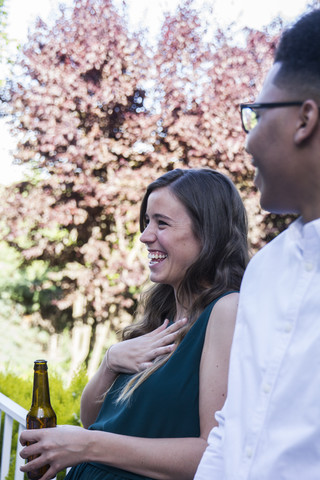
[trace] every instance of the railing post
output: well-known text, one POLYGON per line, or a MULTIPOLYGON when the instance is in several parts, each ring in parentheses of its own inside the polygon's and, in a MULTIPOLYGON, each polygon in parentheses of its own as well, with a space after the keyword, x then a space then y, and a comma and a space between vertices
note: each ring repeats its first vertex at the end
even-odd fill
MULTIPOLYGON (((0 469, 0 480, 4 480, 8 474, 10 466, 13 422, 15 419, 19 424, 19 428, 18 439, 25 426, 27 410, 26 410, 1 393, 0 394, 0 415, 4 414, 4 430, 2 436, 2 451, 0 469)), ((19 440, 17 442, 17 450, 15 468, 15 480, 23 480, 24 474, 20 470, 20 466, 24 462, 19 455, 21 448, 19 440)))
POLYGON ((8 475, 10 462, 10 458, 12 438, 12 432, 13 418, 12 418, 5 414, 4 430, 2 447, 1 466, 1 472, 0 479, 5 480, 6 476, 8 475))
MULTIPOLYGON (((20 466, 22 466, 25 462, 20 456, 19 454, 23 447, 22 446, 18 440, 17 449, 15 467, 15 474, 14 479, 17 480, 23 480, 24 478, 24 473, 20 471, 20 466)), ((20 435, 24 428, 20 423, 19 426, 18 435, 18 439, 20 438, 20 435)))

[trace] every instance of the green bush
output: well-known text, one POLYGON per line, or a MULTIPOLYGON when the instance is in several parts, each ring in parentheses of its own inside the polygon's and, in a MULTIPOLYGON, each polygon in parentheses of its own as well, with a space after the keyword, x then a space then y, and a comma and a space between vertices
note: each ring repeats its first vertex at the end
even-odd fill
MULTIPOLYGON (((74 377, 69 386, 65 386, 59 376, 55 374, 49 374, 49 380, 51 403, 56 413, 58 424, 80 425, 80 400, 82 391, 87 381, 86 368, 82 368, 74 377)), ((27 410, 30 408, 32 399, 33 373, 31 372, 29 378, 22 378, 10 372, 6 373, 0 371, 0 392, 27 410)), ((13 424, 13 446, 9 473, 6 480, 14 480, 15 458, 16 454, 15 447, 17 443, 18 427, 17 421, 13 424)), ((58 480, 63 480, 65 476, 65 472, 60 472, 57 477, 58 480)), ((3 417, 0 422, 3 423, 3 417)))

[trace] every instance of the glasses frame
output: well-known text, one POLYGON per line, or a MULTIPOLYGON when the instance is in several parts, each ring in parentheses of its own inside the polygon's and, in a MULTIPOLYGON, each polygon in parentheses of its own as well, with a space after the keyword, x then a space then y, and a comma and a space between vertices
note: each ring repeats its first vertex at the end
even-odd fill
POLYGON ((260 103, 241 103, 240 106, 240 111, 242 126, 243 130, 248 134, 253 129, 249 130, 245 127, 244 116, 243 112, 247 109, 251 110, 269 108, 280 108, 285 107, 302 106, 304 102, 300 101, 293 101, 289 102, 282 102, 260 103))

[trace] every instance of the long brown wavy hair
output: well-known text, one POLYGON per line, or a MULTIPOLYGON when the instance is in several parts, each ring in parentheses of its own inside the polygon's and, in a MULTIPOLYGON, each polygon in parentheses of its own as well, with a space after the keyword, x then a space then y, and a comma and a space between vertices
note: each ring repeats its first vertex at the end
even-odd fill
MULTIPOLYGON (((212 169, 176 169, 165 174, 150 184, 142 201, 140 212, 140 229, 142 233, 146 227, 146 212, 149 195, 156 189, 167 187, 184 206, 191 218, 193 232, 199 240, 202 248, 197 260, 187 270, 177 292, 177 299, 187 312, 188 322, 181 332, 178 343, 182 340, 197 319, 199 315, 208 304, 221 295, 229 291, 238 291, 248 260, 247 225, 247 215, 241 198, 234 184, 224 175, 212 169)), ((136 323, 125 328, 122 335, 123 340, 134 338, 150 332, 160 326, 166 318, 173 320, 176 313, 176 299, 173 288, 166 284, 155 284, 142 294, 140 306, 143 310, 142 318, 136 323)), ((134 390, 169 358, 169 354, 155 360, 151 367, 133 376, 119 396, 119 401, 128 399, 134 390)))

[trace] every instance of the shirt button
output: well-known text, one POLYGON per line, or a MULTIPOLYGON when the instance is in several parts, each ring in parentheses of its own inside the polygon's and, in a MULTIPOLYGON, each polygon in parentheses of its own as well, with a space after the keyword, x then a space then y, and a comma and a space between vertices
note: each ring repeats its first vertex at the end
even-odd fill
POLYGON ((311 272, 313 269, 313 264, 311 263, 306 263, 305 265, 305 269, 307 272, 311 272))
POLYGON ((290 333, 292 330, 292 324, 288 322, 287 322, 284 329, 286 333, 290 333))
POLYGON ((270 393, 271 388, 270 384, 264 384, 263 388, 263 392, 267 394, 270 393))
POLYGON ((253 452, 252 448, 248 446, 247 448, 246 446, 246 454, 247 458, 251 458, 253 453, 253 452))

